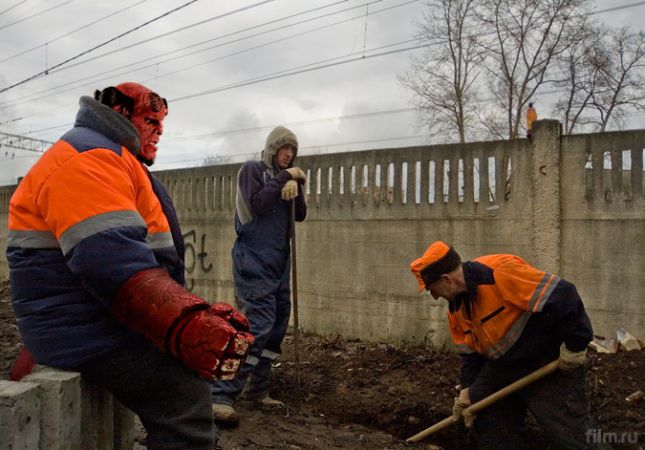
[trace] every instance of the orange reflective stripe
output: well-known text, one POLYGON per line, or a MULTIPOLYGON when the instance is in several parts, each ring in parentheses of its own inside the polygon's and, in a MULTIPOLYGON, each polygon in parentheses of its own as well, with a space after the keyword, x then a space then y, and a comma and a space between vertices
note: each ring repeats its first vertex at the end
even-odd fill
POLYGON ((474 349, 469 346, 465 344, 458 344, 457 343, 456 348, 457 353, 464 354, 468 354, 475 353, 475 349, 474 349))
POLYGON ((529 303, 529 309, 534 312, 541 311, 545 303, 548 299, 560 280, 559 276, 552 274, 545 274, 543 278, 540 282, 536 288, 534 296, 529 303))
POLYGON ((483 349, 485 355, 491 359, 496 359, 501 356, 512 347, 519 338, 524 329, 526 324, 530 318, 531 314, 527 311, 526 311, 519 315, 515 321, 502 337, 500 341, 496 344, 489 348, 483 349))

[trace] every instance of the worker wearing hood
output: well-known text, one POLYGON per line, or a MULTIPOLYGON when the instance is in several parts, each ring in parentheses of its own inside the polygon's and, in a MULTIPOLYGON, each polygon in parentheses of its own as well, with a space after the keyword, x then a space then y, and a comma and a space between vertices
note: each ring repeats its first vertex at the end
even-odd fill
POLYGON ((250 331, 256 339, 243 366, 236 379, 229 381, 218 381, 212 384, 213 408, 215 420, 222 424, 236 426, 240 418, 232 405, 245 387, 245 397, 266 406, 283 406, 281 401, 270 398, 268 390, 271 363, 281 354, 281 343, 286 333, 291 309, 290 294, 290 203, 295 202, 295 221, 304 221, 306 214, 306 206, 303 189, 306 174, 294 164, 299 144, 294 133, 285 127, 278 126, 268 135, 262 155, 262 161, 247 161, 240 169, 237 179, 235 226, 237 237, 232 250, 233 274, 238 305, 250 321, 250 331))

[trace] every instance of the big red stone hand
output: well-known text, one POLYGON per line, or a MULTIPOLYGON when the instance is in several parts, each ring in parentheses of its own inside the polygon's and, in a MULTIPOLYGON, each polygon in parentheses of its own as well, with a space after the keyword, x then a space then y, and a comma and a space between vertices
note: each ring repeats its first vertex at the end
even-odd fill
POLYGON ((249 323, 246 317, 227 303, 222 302, 218 302, 211 305, 211 310, 213 313, 229 322, 234 326, 236 330, 243 331, 249 331, 249 323))
POLYGON ((165 270, 158 268, 142 271, 132 276, 119 290, 112 304, 112 312, 122 323, 149 338, 160 350, 169 352, 203 377, 210 380, 217 379, 230 379, 234 377, 254 340, 253 336, 247 332, 249 326, 246 317, 226 303, 218 303, 210 305, 202 299, 186 290, 174 281, 165 270))
POLYGON ((253 335, 244 331, 238 331, 232 323, 219 316, 221 309, 216 307, 202 311, 198 311, 185 318, 176 328, 170 340, 171 344, 170 351, 188 366, 198 372, 201 377, 211 380, 218 379, 227 380, 233 378, 243 363, 247 353, 254 341, 253 335))

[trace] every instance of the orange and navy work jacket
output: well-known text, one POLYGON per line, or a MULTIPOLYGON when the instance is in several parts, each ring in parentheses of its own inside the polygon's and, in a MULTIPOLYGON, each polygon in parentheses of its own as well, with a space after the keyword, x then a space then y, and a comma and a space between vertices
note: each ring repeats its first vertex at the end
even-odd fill
POLYGON ((142 338, 115 320, 110 312, 111 301, 121 285, 138 271, 158 267, 165 267, 177 282, 183 283, 183 245, 176 215, 167 192, 136 158, 138 140, 133 126, 120 115, 89 97, 83 97, 75 126, 48 150, 21 181, 10 201, 7 258, 9 263, 13 306, 24 342, 39 363, 65 368, 74 368, 111 350, 129 345, 142 338))
POLYGON ((518 256, 503 254, 483 256, 464 264, 464 276, 469 292, 458 297, 450 303, 448 317, 451 337, 464 362, 461 381, 463 386, 469 385, 484 361, 496 361, 529 364, 533 361, 547 362, 556 357, 561 343, 565 342, 568 348, 575 351, 583 350, 592 338, 591 326, 575 286, 553 274, 546 273, 533 267, 518 256))

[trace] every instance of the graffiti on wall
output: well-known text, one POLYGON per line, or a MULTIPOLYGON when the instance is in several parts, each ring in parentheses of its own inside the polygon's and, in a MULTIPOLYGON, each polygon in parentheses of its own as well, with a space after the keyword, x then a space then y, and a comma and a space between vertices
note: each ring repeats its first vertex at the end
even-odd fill
POLYGON ((209 262, 208 253, 206 250, 206 234, 201 232, 201 236, 193 229, 183 235, 186 251, 185 256, 186 288, 191 291, 194 287, 195 280, 191 276, 199 268, 203 273, 207 273, 211 271, 213 267, 213 264, 209 262))

